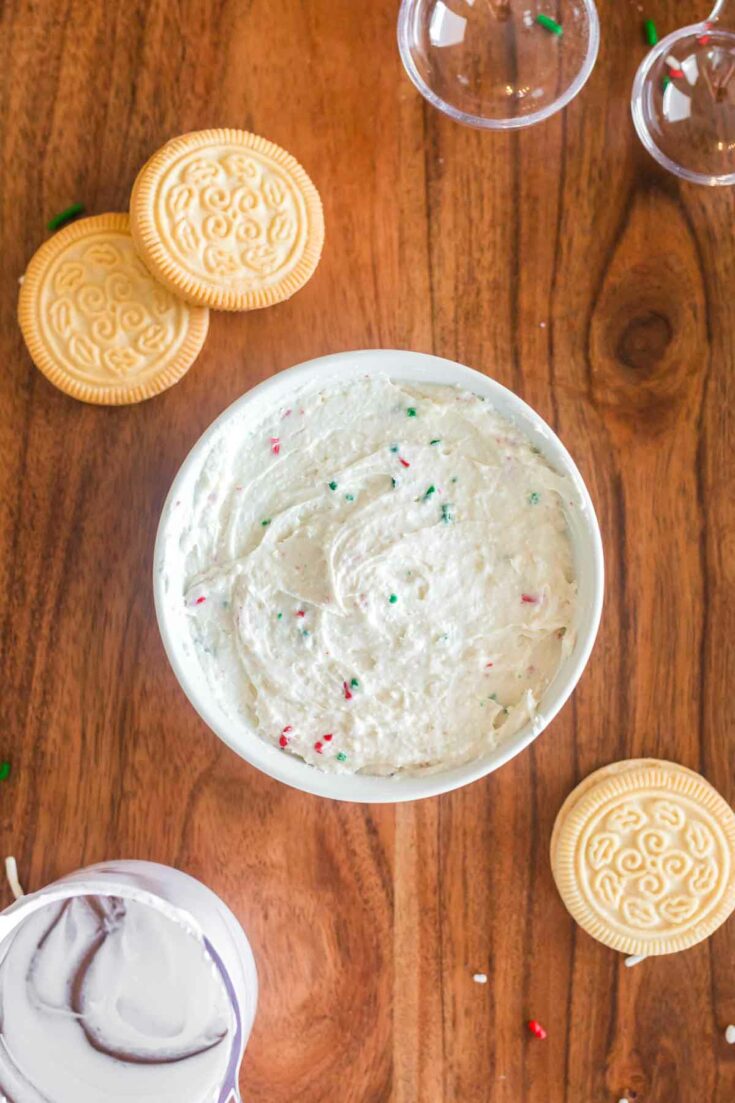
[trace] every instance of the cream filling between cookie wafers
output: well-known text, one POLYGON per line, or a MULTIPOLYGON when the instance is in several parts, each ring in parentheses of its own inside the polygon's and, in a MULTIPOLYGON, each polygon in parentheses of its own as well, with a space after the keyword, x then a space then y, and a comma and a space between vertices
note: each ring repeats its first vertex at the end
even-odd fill
POLYGON ((536 716, 539 700, 573 646, 577 589, 565 509, 572 496, 568 479, 554 471, 525 437, 478 396, 452 386, 399 384, 385 377, 368 377, 295 393, 289 405, 255 415, 246 407, 215 434, 191 499, 180 504, 189 514, 180 545, 186 561, 185 601, 192 639, 212 695, 226 714, 257 730, 261 737, 323 770, 381 775, 436 770, 468 762, 488 751, 536 716))

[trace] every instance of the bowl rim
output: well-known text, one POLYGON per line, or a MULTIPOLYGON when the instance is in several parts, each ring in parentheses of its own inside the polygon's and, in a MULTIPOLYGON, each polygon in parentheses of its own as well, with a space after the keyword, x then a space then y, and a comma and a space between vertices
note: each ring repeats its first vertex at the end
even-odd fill
POLYGON ((218 415, 194 444, 179 467, 163 505, 157 531, 153 560, 153 586, 156 617, 166 656, 187 699, 208 727, 242 759, 274 779, 309 794, 347 802, 372 804, 397 803, 431 797, 458 789, 495 771, 530 745, 553 720, 578 684, 594 645, 601 617, 604 592, 604 556, 599 526, 590 494, 570 454, 550 426, 521 398, 491 377, 460 363, 430 354, 394 349, 345 351, 313 359, 275 373, 241 395, 218 415), (578 636, 576 655, 564 680, 542 698, 543 712, 487 754, 468 763, 445 770, 417 775, 382 776, 323 772, 292 755, 286 755, 254 731, 227 717, 215 702, 191 683, 180 635, 173 631, 165 578, 166 549, 177 500, 190 475, 221 426, 247 406, 285 391, 314 382, 357 377, 365 373, 386 375, 400 381, 459 385, 484 395, 500 414, 513 420, 527 435, 530 428, 548 460, 570 478, 578 495, 587 551, 591 555, 592 588, 586 630, 578 636))
POLYGON ((409 22, 418 0, 402 0, 398 18, 397 31, 398 48, 403 65, 411 81, 427 102, 454 121, 478 129, 496 131, 516 130, 542 122, 564 109, 581 91, 588 80, 596 64, 600 45, 600 28, 599 15, 594 0, 580 0, 587 11, 590 24, 590 36, 587 51, 577 75, 564 93, 545 107, 525 116, 506 119, 491 119, 463 111, 453 106, 434 92, 422 77, 414 61, 409 40, 409 22))

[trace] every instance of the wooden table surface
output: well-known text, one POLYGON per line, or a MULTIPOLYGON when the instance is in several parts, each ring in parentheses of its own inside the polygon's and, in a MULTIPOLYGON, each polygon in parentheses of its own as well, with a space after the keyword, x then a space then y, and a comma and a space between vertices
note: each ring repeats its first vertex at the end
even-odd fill
MULTIPOLYGON (((734 803, 735 563, 735 258, 732 191, 684 187, 657 167, 637 143, 629 117, 629 87, 644 49, 640 6, 628 0, 600 0, 604 45, 589 86, 565 113, 520 135, 494 136, 460 128, 426 107, 403 74, 395 45, 396 0, 116 0, 5 0, 0 27, 0 504, 1 757, 12 759, 12 777, 0 786, 0 852, 16 854, 22 879, 31 890, 83 864, 116 857, 147 858, 178 866, 211 884, 243 921, 258 959, 263 993, 241 1080, 246 1103, 518 1103, 615 1103, 628 1090, 641 1103, 733 1103, 735 1053, 723 1031, 735 1018, 735 920, 690 952, 625 969, 621 958, 577 930, 556 895, 546 854, 552 822, 565 793, 586 773, 615 759, 644 755, 672 758, 700 771, 734 803), (596 504, 605 542, 607 586, 602 628, 591 662, 573 699, 532 748, 488 779, 448 796, 397 808, 338 805, 292 791, 255 772, 218 741, 189 707, 165 659, 154 616, 150 583, 155 526, 170 482, 191 445, 218 412, 255 383, 307 357, 359 347, 400 347, 434 352, 469 364, 511 386, 551 422, 576 457, 596 504), (136 170, 154 149, 178 132, 215 125, 252 128, 290 149, 322 190, 328 241, 317 276, 289 303, 251 314, 215 315, 199 362, 175 389, 136 408, 85 407, 56 391, 30 364, 15 319, 17 282, 51 215, 77 199, 92 213, 125 209, 136 170), (549 1040, 538 1043, 524 1029, 529 1016, 545 1023, 549 1040)), ((646 0, 646 12, 665 31, 705 14, 707 1, 646 0)))

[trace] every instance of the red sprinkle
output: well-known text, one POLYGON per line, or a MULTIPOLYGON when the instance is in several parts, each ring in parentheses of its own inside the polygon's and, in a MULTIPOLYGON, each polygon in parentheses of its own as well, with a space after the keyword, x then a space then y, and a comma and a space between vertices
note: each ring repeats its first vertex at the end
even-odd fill
POLYGON ((201 596, 195 600, 195 605, 200 605, 206 601, 206 597, 204 596, 201 596))
POLYGON ((284 726, 283 733, 290 733, 293 729, 291 725, 284 726))
POLYGON ((353 696, 348 685, 344 680, 343 685, 344 696, 346 700, 350 700, 353 696))
POLYGON ((318 753, 322 753, 322 750, 323 746, 322 742, 319 741, 314 744, 314 748, 317 752, 318 753))
POLYGON ((270 437, 271 446, 271 450, 274 455, 278 455, 280 452, 280 439, 276 437, 270 437))
POLYGON ((323 736, 323 740, 328 742, 332 740, 333 739, 333 735, 332 733, 328 733, 323 736))
POLYGON ((279 741, 280 747, 285 748, 288 744, 289 740, 285 734, 281 734, 279 741))
POLYGON ((538 598, 534 596, 525 593, 521 595, 521 602, 524 604, 538 604, 538 598))
POLYGON ((408 468, 410 467, 410 463, 401 457, 399 457, 399 461, 404 468, 408 468))
POLYGON ((537 1038, 542 1040, 547 1038, 547 1032, 540 1023, 535 1020, 529 1020, 527 1024, 529 1031, 537 1038))
POLYGON ((488 662, 486 665, 486 669, 489 669, 493 667, 493 662, 488 662))
POLYGON ((670 78, 671 77, 674 79, 680 79, 684 78, 685 74, 683 70, 679 68, 674 67, 669 64, 668 66, 670 78))
POLYGON ((294 614, 298 617, 305 617, 305 611, 303 610, 299 610, 294 614))

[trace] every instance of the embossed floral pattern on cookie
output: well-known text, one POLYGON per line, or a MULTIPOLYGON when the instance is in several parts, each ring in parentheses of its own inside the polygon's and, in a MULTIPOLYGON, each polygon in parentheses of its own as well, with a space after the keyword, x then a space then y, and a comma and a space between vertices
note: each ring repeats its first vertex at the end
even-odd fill
POLYGON ((583 927, 600 940, 628 953, 665 953, 691 945, 710 934, 735 907, 735 815, 716 791, 698 776, 668 763, 649 763, 615 775, 603 777, 597 784, 585 787, 578 802, 568 801, 556 830, 552 861, 556 881, 566 905, 583 927))
POLYGON ((246 309, 286 299, 308 280, 319 260, 323 238, 323 217, 318 193, 300 165, 287 152, 262 138, 238 130, 211 130, 182 136, 169 143, 148 162, 136 181, 131 202, 133 233, 142 255, 156 276, 190 301, 226 309, 246 309))
POLYGON ((60 388, 85 401, 106 403, 133 402, 148 397, 175 383, 193 362, 206 336, 208 323, 207 310, 189 306, 155 281, 136 254, 126 215, 118 214, 85 219, 70 226, 42 246, 31 261, 20 293, 19 316, 24 336, 36 364, 60 388))
POLYGON ((696 806, 686 808, 669 800, 641 799, 635 805, 624 796, 616 810, 604 812, 590 827, 586 845, 588 871, 584 878, 585 891, 592 907, 613 919, 623 915, 627 924, 635 928, 674 924, 681 927, 716 902, 718 886, 722 892, 720 874, 727 857, 727 845, 717 824, 696 806))

